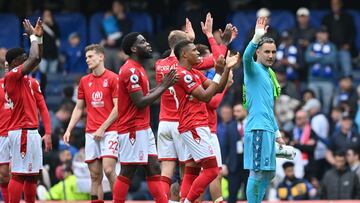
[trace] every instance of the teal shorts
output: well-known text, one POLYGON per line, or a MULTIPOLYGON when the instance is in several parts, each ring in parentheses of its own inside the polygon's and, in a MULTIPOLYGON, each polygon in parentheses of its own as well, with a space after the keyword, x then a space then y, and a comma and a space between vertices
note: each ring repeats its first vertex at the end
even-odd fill
POLYGON ((255 171, 264 170, 276 170, 275 138, 275 133, 269 131, 261 130, 254 130, 249 132, 245 132, 244 139, 244 169, 255 170, 255 171))

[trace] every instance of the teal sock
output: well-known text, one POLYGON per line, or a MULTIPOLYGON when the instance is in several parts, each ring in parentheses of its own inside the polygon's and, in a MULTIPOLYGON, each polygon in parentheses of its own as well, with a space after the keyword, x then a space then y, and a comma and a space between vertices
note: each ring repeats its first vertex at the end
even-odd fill
POLYGON ((260 197, 259 198, 260 192, 260 180, 257 180, 252 177, 249 177, 248 180, 246 190, 247 199, 248 203, 258 203, 262 201, 258 201, 260 197))

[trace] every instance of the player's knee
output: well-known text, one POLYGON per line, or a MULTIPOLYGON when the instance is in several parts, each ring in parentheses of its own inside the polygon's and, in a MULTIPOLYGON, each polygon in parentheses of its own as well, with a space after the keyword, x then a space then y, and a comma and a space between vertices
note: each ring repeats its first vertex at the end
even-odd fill
POLYGON ((116 175, 115 170, 114 168, 110 166, 105 166, 107 167, 103 167, 105 168, 103 169, 106 176, 107 177, 111 176, 116 175))
POLYGON ((203 169, 203 173, 210 179, 213 180, 217 177, 219 172, 217 164, 216 159, 210 158, 212 159, 208 159, 201 162, 201 165, 203 169))
POLYGON ((92 171, 90 174, 90 175, 92 182, 100 183, 102 182, 103 174, 102 176, 102 171, 92 171))

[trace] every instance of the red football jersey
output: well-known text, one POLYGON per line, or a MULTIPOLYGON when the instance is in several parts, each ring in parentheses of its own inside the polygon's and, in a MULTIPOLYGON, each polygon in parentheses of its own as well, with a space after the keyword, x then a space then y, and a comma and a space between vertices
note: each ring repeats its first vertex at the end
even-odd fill
POLYGON ((187 131, 194 128, 204 126, 208 126, 208 116, 206 108, 206 103, 198 100, 190 94, 194 89, 203 84, 207 79, 200 71, 194 69, 188 70, 180 66, 178 66, 179 81, 174 85, 174 89, 176 93, 177 97, 179 101, 179 107, 178 111, 179 115, 179 125, 178 129, 180 133, 187 131))
POLYGON ((12 110, 12 112, 8 127, 8 130, 29 129, 38 128, 38 111, 35 100, 33 91, 31 87, 32 86, 32 82, 28 76, 21 73, 22 65, 21 65, 7 72, 4 79, 4 81, 6 98, 12 110))
POLYGON ((217 127, 217 113, 216 111, 222 100, 225 93, 225 89, 222 93, 217 94, 211 99, 209 103, 206 104, 206 106, 208 114, 209 127, 211 131, 211 133, 215 133, 216 135, 217 127))
MULTIPOLYGON (((160 110, 159 117, 160 121, 178 121, 179 119, 177 110, 179 106, 179 101, 177 100, 177 96, 174 91, 173 87, 171 87, 163 93, 161 97, 160 110)), ((207 57, 202 58, 200 63, 192 67, 195 69, 203 70, 211 68, 214 66, 214 62, 219 55, 225 55, 227 50, 226 46, 221 45, 217 45, 216 40, 211 36, 208 40, 213 54, 207 57)), ((179 63, 175 56, 170 56, 166 58, 158 60, 155 65, 156 75, 156 80, 158 84, 162 81, 163 77, 172 69, 176 69, 179 63)))
POLYGON ((43 124, 45 131, 45 133, 51 135, 51 126, 50 115, 48 111, 44 97, 41 91, 39 82, 35 79, 30 77, 31 82, 32 86, 31 87, 34 93, 34 95, 38 109, 40 113, 43 124))
MULTIPOLYGON (((81 78, 78 89, 78 99, 86 100, 85 101, 87 115, 86 130, 87 133, 95 132, 105 121, 109 116, 114 106, 113 99, 118 97, 118 75, 106 69, 103 74, 99 76, 95 76, 94 74, 89 74, 81 78)), ((116 121, 111 125, 105 131, 116 131, 116 121)))
POLYGON ((118 94, 119 98, 118 107, 118 133, 126 133, 132 131, 136 131, 146 129, 150 127, 150 108, 149 106, 139 109, 135 106, 130 97, 130 94, 138 91, 142 91, 143 95, 147 95, 150 87, 148 79, 145 71, 143 67, 137 62, 129 58, 124 65, 120 68, 119 75, 119 87, 118 94))
POLYGON ((9 104, 6 100, 5 98, 4 83, 4 78, 0 79, 0 116, 1 120, 0 125, 0 136, 8 136, 8 123, 10 119, 11 115, 10 105, 9 104))

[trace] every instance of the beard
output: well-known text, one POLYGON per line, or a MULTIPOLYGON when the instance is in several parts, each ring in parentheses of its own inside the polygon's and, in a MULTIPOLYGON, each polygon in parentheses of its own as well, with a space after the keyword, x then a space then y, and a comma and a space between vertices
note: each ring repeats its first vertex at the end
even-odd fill
POLYGON ((141 51, 139 54, 139 58, 140 57, 143 59, 148 59, 152 58, 152 53, 150 52, 145 51, 141 51))

